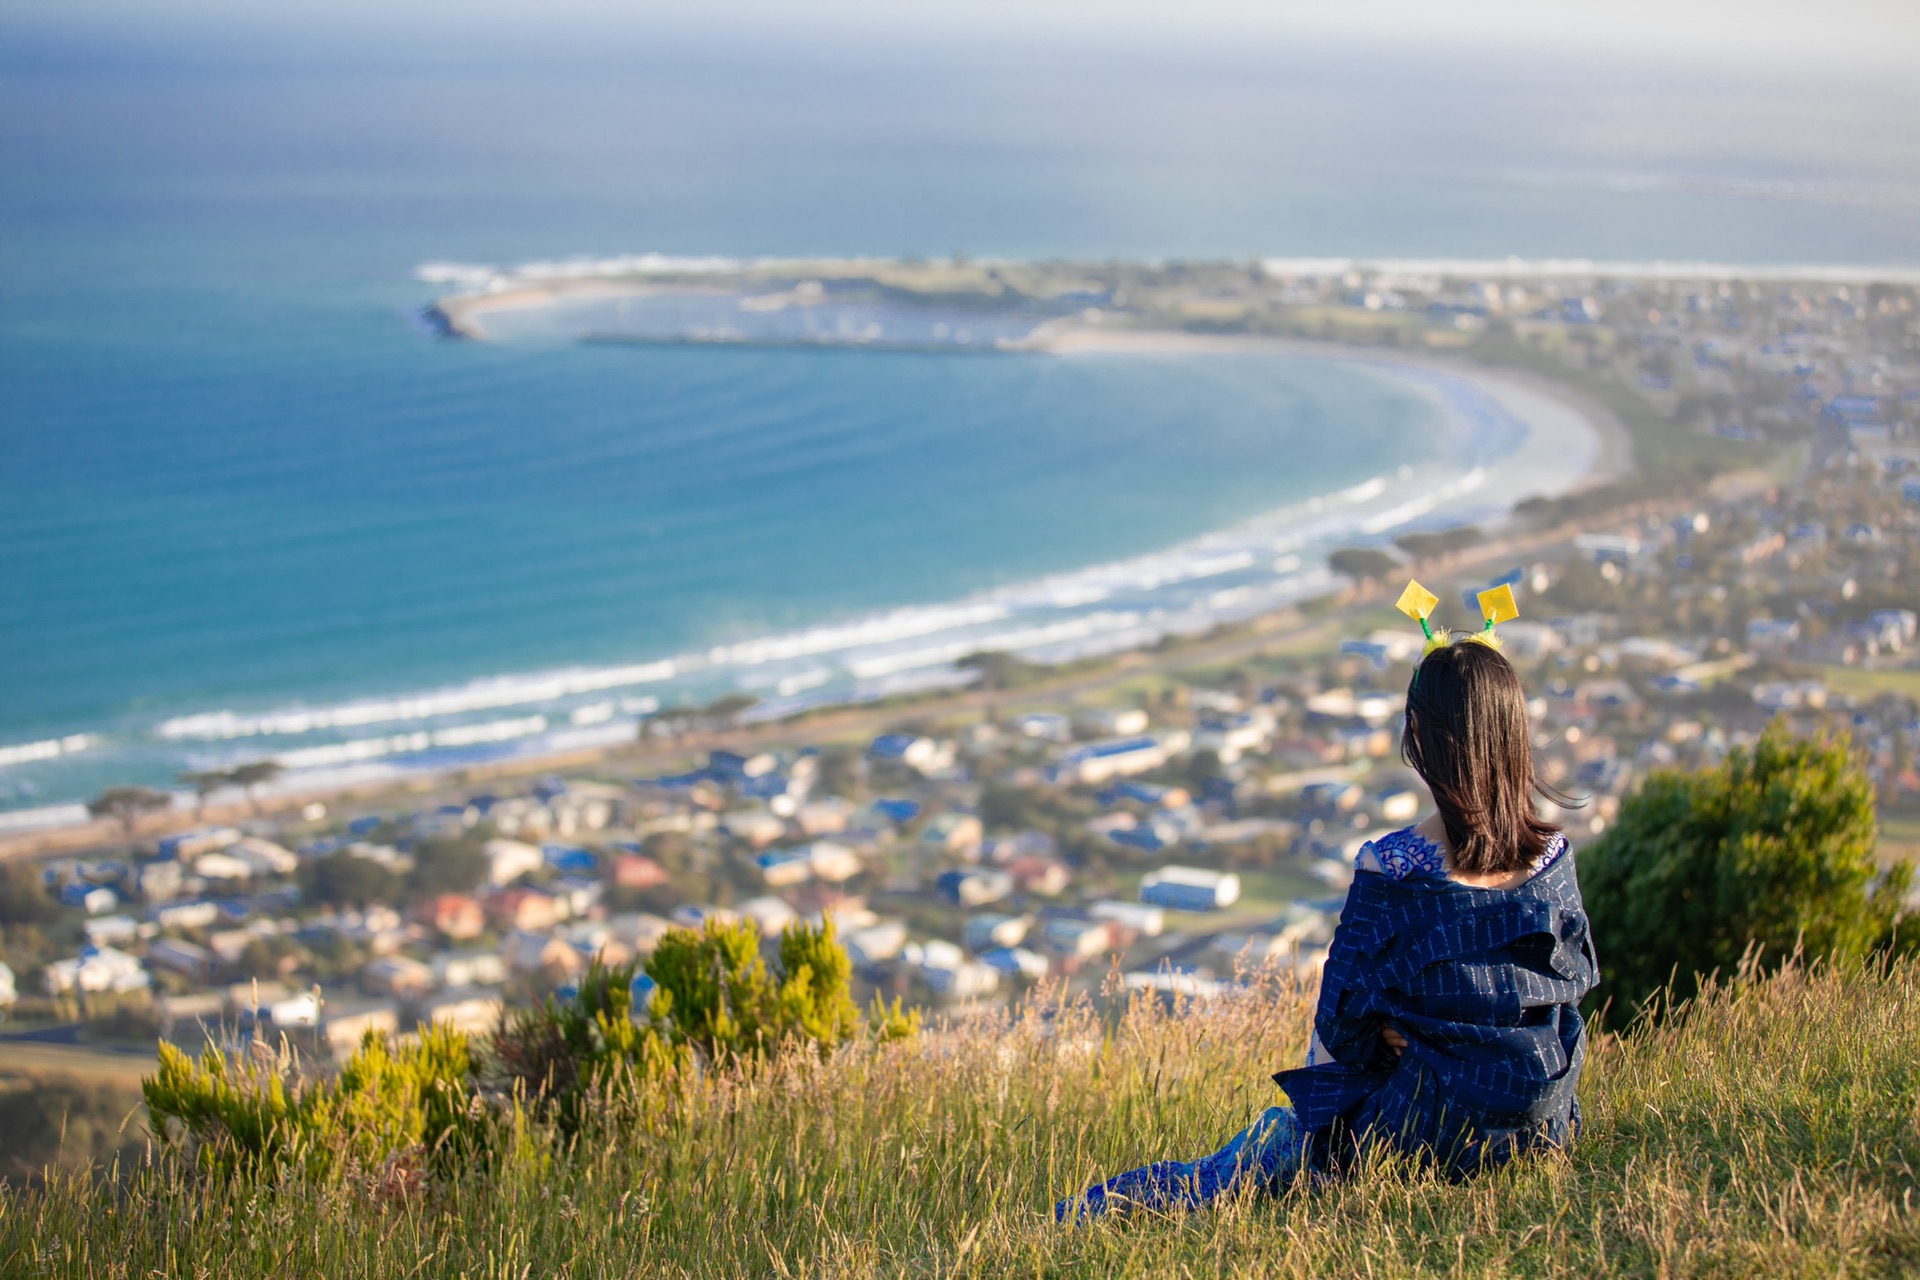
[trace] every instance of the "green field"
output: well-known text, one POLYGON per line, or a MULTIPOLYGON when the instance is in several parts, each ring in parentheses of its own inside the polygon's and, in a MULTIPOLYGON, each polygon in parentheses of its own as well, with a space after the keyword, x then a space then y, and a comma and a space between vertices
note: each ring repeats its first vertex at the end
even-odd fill
POLYGON ((1920 1266, 1920 969, 1905 964, 1883 974, 1800 973, 1710 992, 1682 1018, 1594 1042, 1581 1089, 1587 1124, 1579 1145, 1458 1185, 1385 1164, 1341 1184, 1237 1201, 1201 1214, 1059 1227, 1048 1212, 1054 1199, 1143 1160, 1199 1155, 1278 1097, 1266 1074, 1300 1055, 1311 996, 1277 979, 1198 1010, 1141 1001, 1112 1023, 1082 1004, 931 1029, 912 1041, 687 1078, 676 1093, 645 1085, 641 1101, 558 1152, 534 1143, 508 1153, 497 1170, 407 1185, 380 1168, 328 1185, 225 1183, 168 1165, 123 1169, 117 1189, 62 1175, 40 1190, 0 1190, 0 1274, 11 1276, 583 1276, 1100 1276, 1902 1276, 1920 1266))

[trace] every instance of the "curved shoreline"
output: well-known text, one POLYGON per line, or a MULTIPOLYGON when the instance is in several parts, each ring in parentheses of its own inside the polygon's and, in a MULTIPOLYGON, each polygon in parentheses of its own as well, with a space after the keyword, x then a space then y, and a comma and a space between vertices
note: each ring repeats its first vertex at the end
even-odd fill
MULTIPOLYGON (((1197 635, 1217 625, 1264 617, 1336 585, 1323 567, 1307 563, 1343 540, 1382 540, 1399 528, 1446 526, 1432 517, 1452 501, 1477 503, 1478 515, 1453 524, 1495 519, 1485 500, 1491 496, 1503 517, 1518 499, 1599 482, 1622 472, 1628 453, 1624 430, 1538 380, 1408 351, 1265 337, 1077 328, 1034 343, 1028 350, 1068 358, 1140 355, 1259 355, 1360 365, 1427 397, 1440 414, 1458 413, 1461 387, 1486 398, 1526 427, 1521 472, 1548 481, 1540 487, 1499 494, 1504 458, 1470 470, 1457 461, 1402 482, 1389 462, 1374 479, 1218 528, 1142 556, 1091 564, 960 599, 899 607, 619 670, 576 672, 621 708, 611 722, 568 719, 584 707, 540 702, 546 721, 517 742, 475 739, 462 753, 440 749, 444 720, 408 715, 385 731, 392 750, 357 758, 348 741, 335 768, 318 766, 328 746, 261 742, 261 754, 316 760, 287 779, 288 794, 314 795, 421 781, 483 763, 507 769, 585 750, 604 752, 630 740, 640 714, 617 689, 667 680, 696 695, 704 685, 762 690, 764 719, 951 686, 952 663, 965 653, 996 648, 1055 663, 1139 650, 1169 635, 1197 635)), ((359 705, 298 710, 310 722, 392 723, 359 705)), ((274 732, 264 727, 234 733, 184 734, 211 743, 274 732)), ((516 706, 522 699, 501 700, 490 688, 513 677, 494 677, 481 708, 516 706)), ((288 717, 267 713, 262 725, 288 717)))
POLYGON ((1584 431, 1596 445, 1596 454, 1570 487, 1584 487, 1622 478, 1636 471, 1631 435, 1610 411, 1562 384, 1529 373, 1478 365, 1428 352, 1262 335, 1207 334, 1145 329, 1103 329, 1088 327, 1071 329, 1038 343, 1037 348, 1058 354, 1258 354, 1370 366, 1390 376, 1398 369, 1412 369, 1457 379, 1480 388, 1535 430, 1549 424, 1556 435, 1584 431), (1546 425, 1539 420, 1540 401, 1548 401, 1569 417, 1546 425))

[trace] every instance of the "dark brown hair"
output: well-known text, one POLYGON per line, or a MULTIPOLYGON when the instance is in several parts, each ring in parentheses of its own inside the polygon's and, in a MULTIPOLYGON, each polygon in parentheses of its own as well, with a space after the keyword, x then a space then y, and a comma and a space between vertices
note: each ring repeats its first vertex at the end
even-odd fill
POLYGON ((1465 640, 1436 649, 1419 664, 1408 693, 1402 755, 1429 786, 1444 824, 1455 870, 1471 874, 1512 873, 1531 866, 1559 829, 1539 818, 1533 803, 1535 794, 1547 794, 1534 777, 1525 689, 1510 663, 1490 645, 1465 640))

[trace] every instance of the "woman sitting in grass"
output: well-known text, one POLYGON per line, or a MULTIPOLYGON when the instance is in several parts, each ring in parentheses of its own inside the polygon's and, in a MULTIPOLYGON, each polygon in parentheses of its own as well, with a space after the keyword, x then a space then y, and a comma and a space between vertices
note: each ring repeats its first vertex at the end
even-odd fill
POLYGON ((1161 1209, 1202 1205, 1247 1183, 1281 1189, 1301 1172, 1335 1177, 1379 1148, 1397 1152, 1458 1178, 1540 1146, 1566 1146, 1579 1130, 1578 1085, 1586 1035, 1578 1004, 1599 979, 1571 854, 1563 833, 1537 816, 1525 692, 1511 664, 1478 637, 1432 648, 1417 668, 1407 699, 1403 755, 1431 789, 1437 814, 1365 845, 1327 958, 1306 1066, 1275 1075, 1293 1105, 1269 1109, 1216 1153, 1193 1163, 1161 1162, 1122 1175, 1056 1207, 1060 1217, 1096 1214, 1121 1206, 1161 1209))

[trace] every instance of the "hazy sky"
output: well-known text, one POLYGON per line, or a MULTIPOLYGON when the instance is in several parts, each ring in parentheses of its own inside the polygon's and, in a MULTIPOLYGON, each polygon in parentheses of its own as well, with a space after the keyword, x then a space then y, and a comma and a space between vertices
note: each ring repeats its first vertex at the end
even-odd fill
POLYGON ((1337 0, 890 0, 713 0, 707 3, 606 0, 171 0, 0 0, 0 14, 67 25, 93 20, 151 25, 213 18, 222 26, 284 23, 365 26, 420 40, 506 25, 554 31, 571 26, 607 25, 720 33, 770 28, 873 39, 990 39, 1079 38, 1101 42, 1331 39, 1346 43, 1380 42, 1577 56, 1625 54, 1735 64, 1886 70, 1920 66, 1920 2, 1913 0, 1337 0))

